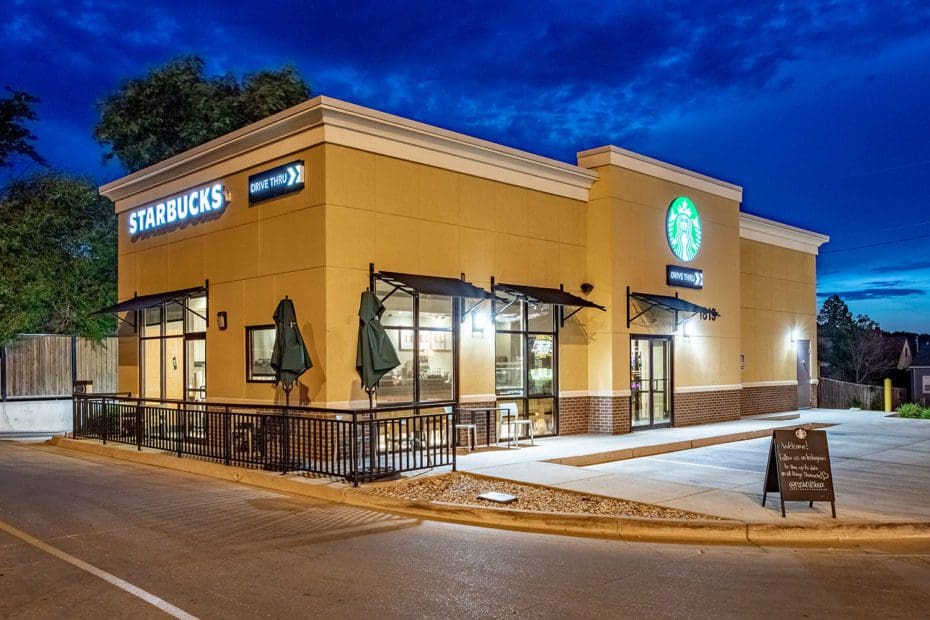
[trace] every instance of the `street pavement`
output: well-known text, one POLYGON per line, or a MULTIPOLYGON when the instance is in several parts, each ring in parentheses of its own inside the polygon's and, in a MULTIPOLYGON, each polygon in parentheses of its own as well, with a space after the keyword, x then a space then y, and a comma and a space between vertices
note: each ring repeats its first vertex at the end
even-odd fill
POLYGON ((639 617, 790 618, 813 616, 829 618, 926 617, 930 604, 930 548, 925 544, 866 546, 838 550, 645 544, 522 533, 422 521, 258 489, 188 474, 75 453, 43 445, 0 442, 0 618, 37 618, 166 617, 156 603, 180 617, 227 618, 356 618, 494 618, 501 617, 562 618, 639 617))
POLYGON ((755 523, 815 524, 833 522, 829 503, 786 502, 787 518, 782 517, 777 493, 770 494, 766 507, 760 505, 771 437, 741 441, 579 467, 559 464, 563 460, 597 452, 606 453, 635 448, 642 449, 659 444, 703 440, 711 437, 805 424, 826 425, 836 497, 837 521, 856 523, 930 522, 930 421, 889 417, 879 412, 816 409, 799 412, 797 420, 746 419, 725 423, 639 432, 613 437, 596 436, 585 448, 585 437, 541 439, 535 447, 474 453, 459 458, 459 469, 512 480, 540 484, 661 505, 755 523))

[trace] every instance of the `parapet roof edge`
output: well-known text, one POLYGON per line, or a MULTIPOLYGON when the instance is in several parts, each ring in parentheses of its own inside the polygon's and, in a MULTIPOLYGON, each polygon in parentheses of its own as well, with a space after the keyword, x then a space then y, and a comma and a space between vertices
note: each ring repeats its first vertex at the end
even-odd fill
POLYGON ((806 252, 815 255, 819 254, 819 247, 830 240, 829 236, 746 213, 740 213, 740 237, 761 242, 806 252))
MULTIPOLYGON (((573 192, 586 192, 597 178, 597 173, 581 167, 368 108, 321 95, 252 124, 101 186, 100 193, 114 201, 119 200, 300 132, 322 125, 331 125, 360 134, 389 139, 460 158, 482 165, 499 167, 541 179, 549 183, 564 184, 571 187, 573 192)), ((328 136, 323 141, 339 143, 339 139, 328 136)))
POLYGON ((612 145, 605 146, 578 152, 577 157, 579 166, 590 168, 606 165, 613 165, 696 189, 738 202, 742 201, 743 188, 739 186, 637 153, 612 145))

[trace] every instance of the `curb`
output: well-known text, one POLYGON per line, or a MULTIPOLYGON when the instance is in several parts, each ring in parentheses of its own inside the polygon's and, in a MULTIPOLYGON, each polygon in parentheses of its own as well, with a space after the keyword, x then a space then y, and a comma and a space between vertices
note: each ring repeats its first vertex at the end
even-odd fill
POLYGON ((813 546, 853 545, 870 542, 913 541, 930 540, 930 522, 880 523, 866 522, 807 525, 784 525, 772 523, 751 523, 738 521, 682 520, 553 513, 411 500, 375 495, 325 477, 287 476, 269 472, 232 467, 217 463, 181 458, 168 453, 132 450, 94 442, 55 436, 46 443, 59 448, 209 477, 326 501, 413 517, 476 526, 528 532, 630 541, 696 544, 813 546))
POLYGON ((648 456, 652 456, 690 449, 767 437, 771 437, 773 430, 795 429, 799 426, 809 429, 816 429, 828 427, 833 425, 826 423, 806 423, 749 431, 745 431, 721 435, 636 447, 626 448, 605 452, 577 456, 548 459, 542 462, 578 467, 582 467, 648 456))

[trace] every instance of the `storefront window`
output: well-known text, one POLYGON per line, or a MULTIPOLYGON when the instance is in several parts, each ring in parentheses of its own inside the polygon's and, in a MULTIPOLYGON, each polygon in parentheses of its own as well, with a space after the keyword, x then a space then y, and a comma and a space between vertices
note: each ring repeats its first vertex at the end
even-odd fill
POLYGON ((144 310, 144 329, 143 333, 144 337, 160 337, 162 334, 161 328, 162 306, 149 308, 144 310))
POLYGON ((143 376, 143 396, 150 398, 161 398, 162 394, 161 385, 162 368, 161 364, 162 356, 162 339, 160 338, 142 340, 143 358, 142 372, 143 376))
POLYGON ((534 303, 529 303, 527 309, 527 331, 532 332, 552 332, 554 323, 553 316, 554 307, 548 304, 534 303))
POLYGON ((273 382, 275 378, 274 370, 271 365, 271 361, 276 333, 274 325, 246 326, 247 360, 247 382, 273 382))
POLYGON ((186 399, 192 401, 203 401, 206 397, 206 352, 205 339, 191 339, 186 342, 187 348, 186 352, 187 368, 187 392, 186 399))
POLYGON ((164 374, 165 380, 164 390, 165 398, 173 400, 179 400, 183 398, 184 364, 184 341, 183 337, 167 337, 163 340, 165 368, 164 374))
POLYGON ((169 302, 142 310, 142 327, 140 334, 140 345, 142 361, 140 376, 140 394, 147 398, 178 400, 203 400, 206 395, 205 379, 206 349, 205 344, 206 318, 206 295, 200 294, 186 299, 169 302))
POLYGON ((557 432, 554 396, 557 382, 555 311, 553 306, 515 298, 499 290, 495 304, 495 380, 499 406, 515 406, 520 419, 532 420, 534 435, 553 434, 557 432))
POLYGON ((184 331, 184 318, 185 310, 182 305, 175 303, 170 303, 165 306, 166 322, 166 336, 174 336, 183 335, 184 331))
POLYGON ((534 430, 534 435, 538 436, 543 435, 550 435, 556 432, 554 412, 554 403, 552 398, 528 399, 528 417, 533 422, 534 430))
POLYGON ((186 313, 186 329, 187 333, 198 333, 205 332, 207 328, 206 322, 207 310, 207 299, 205 295, 190 298, 188 304, 189 312, 186 313))
POLYGON ((523 334, 504 333, 498 332, 495 337, 496 341, 495 358, 495 375, 497 394, 504 396, 523 395, 524 391, 523 380, 524 363, 523 356, 524 351, 523 334))
POLYGON ((385 311, 382 317, 382 322, 401 362, 399 366, 382 378, 378 390, 378 400, 382 403, 392 403, 438 401, 448 401, 454 398, 453 382, 455 361, 453 353, 453 298, 423 294, 413 295, 379 281, 376 291, 379 297, 384 299, 385 311))
POLYGON ((533 396, 540 395, 552 396, 553 392, 553 335, 532 334, 527 336, 529 357, 527 365, 528 369, 528 394, 533 396))

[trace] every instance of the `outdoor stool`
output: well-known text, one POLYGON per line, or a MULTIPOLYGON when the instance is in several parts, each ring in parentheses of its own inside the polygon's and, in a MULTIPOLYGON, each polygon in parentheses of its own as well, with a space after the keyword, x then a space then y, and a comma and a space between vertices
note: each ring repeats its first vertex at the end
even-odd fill
POLYGON ((469 440, 469 451, 473 451, 476 447, 477 443, 477 424, 455 424, 456 440, 458 439, 458 431, 463 429, 467 431, 467 435, 469 440))
POLYGON ((533 420, 525 419, 517 419, 510 422, 513 426, 514 430, 513 439, 519 448, 519 440, 520 434, 519 430, 521 426, 526 428, 532 446, 535 445, 534 438, 534 429, 533 420))

